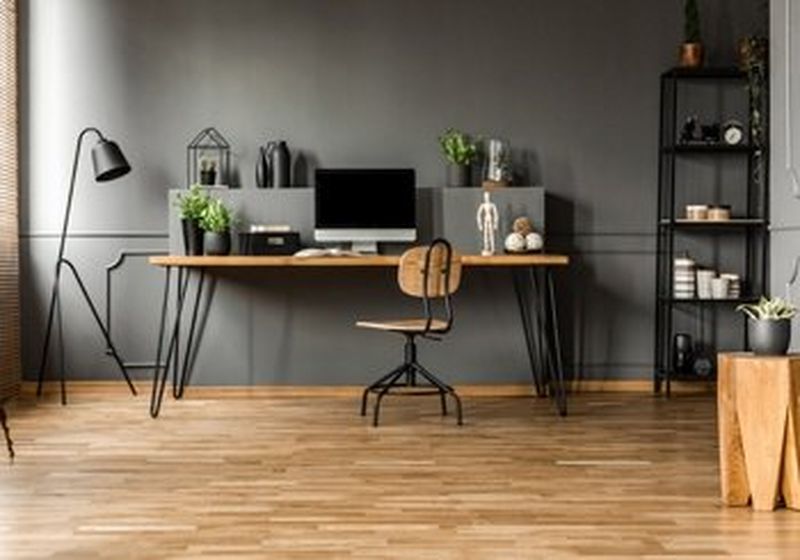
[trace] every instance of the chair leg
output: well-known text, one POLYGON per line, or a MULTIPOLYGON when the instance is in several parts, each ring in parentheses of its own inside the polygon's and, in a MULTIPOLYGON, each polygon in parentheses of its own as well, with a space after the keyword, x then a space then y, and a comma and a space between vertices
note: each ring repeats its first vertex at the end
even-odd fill
POLYGON ((362 395, 361 406, 361 416, 366 416, 366 411, 369 393, 384 385, 385 382, 400 371, 404 370, 407 366, 406 364, 402 364, 377 380, 365 388, 362 395))
POLYGON ((445 383, 418 363, 414 363, 414 368, 433 385, 440 390, 440 397, 444 403, 446 393, 449 394, 454 400, 456 404, 458 425, 463 425, 463 421, 462 406, 460 398, 452 387, 445 383))
POLYGON ((383 398, 395 384, 397 380, 405 374, 409 366, 404 366, 397 371, 394 376, 390 378, 378 394, 375 404, 373 419, 373 426, 377 427, 379 423, 379 414, 381 402, 383 398))

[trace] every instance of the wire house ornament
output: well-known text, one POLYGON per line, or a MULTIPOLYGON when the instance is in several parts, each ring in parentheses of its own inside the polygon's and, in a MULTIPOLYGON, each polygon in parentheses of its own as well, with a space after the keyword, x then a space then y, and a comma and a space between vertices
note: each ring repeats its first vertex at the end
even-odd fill
POLYGON ((193 139, 187 147, 187 188, 193 184, 210 185, 228 185, 230 166, 230 145, 223 135, 214 127, 208 127, 199 132, 193 139))

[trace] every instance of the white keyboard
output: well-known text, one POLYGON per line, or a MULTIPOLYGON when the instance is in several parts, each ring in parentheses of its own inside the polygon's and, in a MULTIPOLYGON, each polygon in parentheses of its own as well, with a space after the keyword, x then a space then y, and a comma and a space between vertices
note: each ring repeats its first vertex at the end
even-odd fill
POLYGON ((363 256, 362 254, 357 252, 335 248, 307 248, 299 251, 294 254, 295 257, 302 258, 336 257, 358 257, 363 256))

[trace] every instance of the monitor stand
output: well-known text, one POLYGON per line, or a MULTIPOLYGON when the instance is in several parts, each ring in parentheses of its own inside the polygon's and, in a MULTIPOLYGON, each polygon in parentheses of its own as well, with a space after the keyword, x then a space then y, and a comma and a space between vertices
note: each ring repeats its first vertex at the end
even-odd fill
POLYGON ((376 241, 353 241, 351 244, 351 250, 358 253, 367 254, 378 254, 378 245, 376 241))

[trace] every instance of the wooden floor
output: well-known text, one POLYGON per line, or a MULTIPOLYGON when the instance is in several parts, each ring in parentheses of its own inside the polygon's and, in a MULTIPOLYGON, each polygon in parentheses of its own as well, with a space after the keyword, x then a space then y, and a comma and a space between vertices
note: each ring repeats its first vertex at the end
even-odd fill
POLYGON ((121 388, 114 393, 77 395, 65 409, 52 398, 41 404, 23 400, 11 413, 11 428, 17 444, 17 463, 8 465, 0 454, 0 559, 239 558, 323 558, 521 559, 526 558, 800 558, 800 512, 753 513, 747 509, 723 509, 719 503, 714 397, 683 395, 668 402, 645 395, 594 395, 574 397, 570 417, 557 419, 547 401, 523 398, 465 398, 465 427, 437 416, 436 399, 386 401, 384 425, 376 430, 356 414, 357 402, 347 398, 219 398, 191 396, 183 402, 167 402, 159 420, 148 418, 146 397, 128 398, 121 388))

